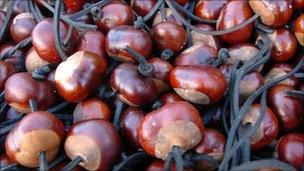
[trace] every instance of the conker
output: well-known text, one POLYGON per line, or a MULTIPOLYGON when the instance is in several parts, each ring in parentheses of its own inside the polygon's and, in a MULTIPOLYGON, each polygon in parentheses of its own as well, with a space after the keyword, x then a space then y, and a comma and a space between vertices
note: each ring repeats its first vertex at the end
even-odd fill
POLYGON ((102 82, 102 78, 107 66, 107 61, 96 54, 91 52, 83 51, 78 51, 71 56, 65 61, 60 64, 57 68, 55 72, 55 84, 60 95, 68 101, 73 102, 79 102, 83 100, 96 91, 98 87, 102 82))
POLYGON ((83 121, 73 125, 68 131, 66 140, 64 146, 65 151, 67 155, 71 160, 79 156, 83 160, 78 164, 87 170, 110 170, 114 165, 120 157, 121 149, 121 144, 120 137, 111 123, 107 121, 98 119, 83 121))
POLYGON ((52 161, 55 157, 60 147, 60 145, 64 138, 64 126, 62 122, 54 115, 50 113, 43 111, 39 111, 28 114, 24 117, 13 129, 8 135, 6 139, 5 146, 6 153, 10 159, 26 167, 34 168, 39 166, 39 155, 42 151, 46 153, 46 158, 48 162, 52 161))
POLYGON ((112 116, 112 112, 111 109, 107 103, 97 98, 93 98, 91 99, 85 100, 77 104, 77 105, 75 108, 73 115, 73 122, 75 123, 86 120, 95 119, 99 119, 110 120, 112 116))
POLYGON ((219 101, 225 93, 227 84, 224 75, 217 69, 211 66, 178 66, 171 71, 170 78, 171 85, 175 92, 183 98, 193 103, 206 105, 214 103, 219 101))

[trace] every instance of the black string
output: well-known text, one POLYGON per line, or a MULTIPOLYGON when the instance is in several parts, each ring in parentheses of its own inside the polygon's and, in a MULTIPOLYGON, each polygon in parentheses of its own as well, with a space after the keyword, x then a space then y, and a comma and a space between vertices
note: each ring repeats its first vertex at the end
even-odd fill
POLYGON ((228 49, 224 48, 221 48, 218 53, 218 58, 214 61, 213 61, 211 65, 217 68, 221 65, 225 63, 226 63, 227 59, 228 59, 229 55, 228 49))
POLYGON ((61 155, 50 163, 48 166, 48 169, 51 169, 66 159, 67 156, 64 154, 62 155, 61 155))
POLYGON ((131 55, 139 62, 138 69, 138 70, 142 75, 147 76, 151 75, 154 69, 152 64, 149 64, 146 60, 144 56, 143 56, 138 52, 134 49, 127 45, 124 45, 123 49, 131 55))
POLYGON ((36 20, 36 21, 40 22, 43 18, 43 17, 40 11, 38 12, 35 7, 33 0, 28 0, 27 2, 29 7, 30 13, 32 13, 34 16, 36 20))
POLYGON ((143 18, 145 22, 151 19, 152 17, 153 19, 153 17, 158 11, 161 6, 164 2, 163 0, 158 0, 158 1, 154 6, 149 12, 146 16, 143 17, 143 18))
POLYGON ((51 108, 46 110, 46 111, 50 113, 54 113, 62 109, 70 104, 70 102, 65 101, 51 108))
MULTIPOLYGON (((257 120, 250 130, 243 135, 233 146, 234 147, 225 150, 225 154, 224 159, 223 159, 219 169, 220 171, 224 171, 228 170, 228 164, 230 160, 230 159, 234 154, 243 144, 245 142, 256 132, 260 125, 261 124, 266 112, 266 100, 267 90, 265 90, 262 95, 261 101, 260 114, 257 119, 257 120)), ((238 119, 237 117, 236 121, 238 119)))
POLYGON ((46 152, 45 151, 41 151, 43 152, 40 152, 39 157, 39 171, 47 171, 48 169, 48 165, 46 156, 46 152))
POLYGON ((9 26, 9 22, 10 22, 13 16, 13 8, 15 4, 16 1, 14 0, 10 0, 8 3, 7 11, 5 17, 5 18, 2 24, 0 32, 0 40, 1 42, 9 26))
POLYGON ((29 101, 29 105, 31 110, 31 112, 33 112, 37 111, 38 107, 37 108, 37 103, 34 99, 30 99, 29 101))
POLYGON ((231 171, 249 170, 256 170, 268 168, 275 168, 280 170, 289 171, 294 171, 298 170, 296 169, 292 166, 284 162, 274 159, 262 159, 264 160, 253 161, 245 163, 241 165, 235 167, 230 170, 231 171))
POLYGON ((91 12, 91 9, 95 7, 100 8, 112 2, 112 0, 103 0, 91 5, 84 9, 70 16, 71 21, 72 20, 76 20, 81 17, 91 12))
POLYGON ((299 90, 286 90, 285 92, 288 96, 299 97, 304 97, 304 92, 299 90))
POLYGON ((29 37, 25 39, 20 42, 15 46, 9 50, 4 54, 0 56, 0 59, 3 60, 7 59, 8 58, 14 54, 17 50, 25 47, 30 45, 31 43, 31 37, 29 37))
POLYGON ((162 20, 162 21, 166 21, 167 19, 165 5, 165 3, 162 3, 160 8, 160 12, 162 20))
MULTIPOLYGON (((190 27, 186 27, 187 39, 186 47, 189 47, 193 45, 192 38, 191 29, 190 27)), ((195 6, 195 1, 191 1, 188 3, 189 5, 187 9, 188 9, 187 11, 192 14, 195 6)), ((191 23, 191 19, 189 16, 187 20, 190 24, 191 23)))
POLYGON ((8 171, 17 170, 16 165, 17 167, 17 163, 14 163, 6 166, 2 166, 0 167, 0 171, 8 171))
POLYGON ((127 170, 127 168, 131 168, 147 159, 148 157, 148 156, 145 152, 141 151, 136 153, 135 153, 129 156, 118 164, 113 167, 113 171, 118 171, 127 170))
POLYGON ((52 66, 51 64, 47 64, 47 65, 42 66, 34 69, 31 74, 33 78, 38 79, 36 80, 41 80, 45 79, 47 74, 49 74, 52 70, 52 66))
MULTIPOLYGON (((97 28, 97 26, 95 25, 87 24, 80 22, 73 21, 73 20, 68 17, 64 15, 60 15, 60 18, 65 22, 70 25, 71 25, 76 28, 79 29, 86 29, 84 30, 89 29, 96 30, 97 28)), ((40 1, 42 5, 50 11, 50 12, 55 13, 55 9, 47 3, 44 1, 40 1)), ((102 0, 101 2, 103 2, 102 0)))
POLYGON ((61 0, 57 0, 55 4, 54 21, 53 19, 54 24, 53 31, 54 33, 55 45, 60 56, 63 62, 64 61, 67 59, 67 55, 65 53, 61 38, 60 37, 60 17, 62 9, 63 3, 63 1, 61 0))
POLYGON ((175 161, 175 165, 176 171, 183 171, 184 167, 184 162, 182 157, 182 153, 180 147, 176 146, 173 146, 170 152, 167 157, 167 158, 165 162, 165 171, 170 171, 170 168, 172 161, 175 161))
POLYGON ((62 170, 63 171, 70 171, 75 167, 81 162, 84 160, 79 156, 78 156, 75 158, 65 166, 62 170))
POLYGON ((255 21, 255 20, 260 16, 256 14, 250 18, 243 22, 235 26, 228 29, 216 31, 209 31, 200 29, 194 26, 187 22, 184 18, 180 16, 172 3, 174 1, 166 0, 167 4, 171 9, 173 11, 173 15, 183 23, 186 27, 190 27, 193 30, 199 33, 207 35, 214 35, 216 36, 230 33, 238 30, 255 21))
POLYGON ((122 103, 119 99, 115 110, 113 121, 113 126, 117 129, 115 130, 119 130, 120 126, 119 127, 120 117, 124 106, 123 101, 122 103))

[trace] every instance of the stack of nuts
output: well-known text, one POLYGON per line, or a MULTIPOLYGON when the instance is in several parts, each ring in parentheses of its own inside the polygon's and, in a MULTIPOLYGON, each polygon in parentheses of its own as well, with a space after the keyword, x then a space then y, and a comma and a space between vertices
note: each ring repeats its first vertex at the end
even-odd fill
POLYGON ((0 164, 1 170, 35 169, 44 170, 147 170, 151 171, 172 170, 222 170, 302 170, 304 166, 304 0, 196 0, 55 0, 16 0, 4 2, 7 6, 0 11, 0 107, 1 135, 0 164), (248 138, 241 140, 249 134, 248 138))

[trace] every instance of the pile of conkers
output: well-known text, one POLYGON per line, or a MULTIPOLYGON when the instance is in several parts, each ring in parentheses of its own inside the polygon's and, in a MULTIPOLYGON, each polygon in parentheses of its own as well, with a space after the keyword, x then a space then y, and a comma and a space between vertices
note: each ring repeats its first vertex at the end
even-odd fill
POLYGON ((300 170, 304 168, 304 0, 223 0, 219 1, 199 0, 19 0, 7 1, 3 0, 0 4, 0 131, 0 170, 71 170, 112 170, 116 171, 131 170, 165 171, 202 170, 300 170))

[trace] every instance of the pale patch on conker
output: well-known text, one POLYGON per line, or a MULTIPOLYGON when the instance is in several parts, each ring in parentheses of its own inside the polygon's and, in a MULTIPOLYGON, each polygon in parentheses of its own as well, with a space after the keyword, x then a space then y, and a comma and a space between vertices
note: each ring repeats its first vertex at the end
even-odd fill
MULTIPOLYGON (((165 14, 167 18, 169 17, 173 17, 175 19, 175 23, 181 25, 181 21, 178 19, 174 17, 173 12, 170 8, 165 8, 165 14)), ((154 26, 158 24, 163 21, 161 16, 161 12, 160 11, 158 12, 157 13, 154 18, 152 26, 154 26)))
POLYGON ((15 155, 16 161, 22 165, 26 167, 34 168, 39 166, 39 155, 42 151, 46 152, 46 157, 48 162, 52 161, 55 157, 59 149, 60 145, 60 140, 58 136, 55 132, 48 130, 35 130, 37 131, 32 131, 25 134, 24 134, 19 148, 15 155))
POLYGON ((304 33, 302 32, 295 32, 295 35, 298 41, 301 46, 304 46, 304 33))
POLYGON ((20 13, 22 14, 18 14, 13 20, 13 24, 16 24, 17 20, 20 19, 30 19, 35 20, 34 16, 30 13, 20 13))
POLYGON ((42 60, 34 49, 31 49, 29 53, 28 53, 25 61, 25 65, 26 69, 28 72, 32 72, 35 68, 38 68, 46 65, 50 63, 49 62, 42 60))
POLYGON ((156 87, 158 95, 159 94, 161 94, 169 90, 169 88, 168 84, 167 84, 161 80, 153 78, 154 83, 156 87))
POLYGON ((67 155, 70 159, 73 159, 79 156, 83 159, 82 160, 79 164, 87 170, 97 170, 100 164, 101 160, 101 156, 100 149, 98 145, 94 140, 86 136, 82 135, 78 135, 76 136, 69 136, 66 140, 64 148, 67 155))
POLYGON ((256 48, 252 46, 248 46, 244 45, 246 46, 242 46, 229 51, 229 58, 227 59, 227 63, 233 64, 234 63, 238 60, 243 61, 248 61, 254 57, 255 57, 259 50, 256 48))
MULTIPOLYGON (((249 124, 254 125, 256 122, 260 114, 260 108, 251 106, 248 111, 244 116, 241 122, 243 126, 244 125, 249 124)), ((262 139, 264 134, 263 133, 263 122, 262 122, 258 129, 251 137, 251 144, 252 144, 256 143, 262 139)))
POLYGON ((245 101, 258 87, 258 85, 254 84, 248 80, 241 80, 240 84, 239 88, 240 86, 240 99, 241 101, 245 101))
POLYGON ((126 98, 121 94, 118 94, 118 98, 123 102, 130 106, 136 107, 140 105, 138 105, 133 103, 126 98))
POLYGON ((256 14, 260 15, 260 18, 264 24, 268 25, 272 25, 275 21, 275 15, 272 9, 268 8, 268 7, 263 0, 250 0, 249 3, 249 4, 251 8, 256 14))
POLYGON ((174 146, 180 147, 180 148, 182 152, 183 153, 190 149, 194 147, 201 141, 202 137, 202 135, 199 128, 193 123, 189 121, 178 120, 180 121, 175 121, 168 124, 162 127, 158 132, 155 144, 155 153, 156 157, 163 159, 166 159, 172 148, 174 146))
POLYGON ((191 37, 193 45, 202 45, 200 44, 209 45, 211 47, 215 48, 213 49, 217 49, 219 48, 217 44, 214 36, 210 35, 205 35, 197 32, 193 30, 189 33, 191 33, 191 37))
POLYGON ((8 104, 18 112, 23 113, 30 113, 31 111, 28 105, 22 105, 15 102, 12 102, 8 104))
POLYGON ((196 90, 186 89, 178 88, 174 88, 175 92, 184 99, 185 99, 193 103, 198 104, 202 104, 206 105, 210 104, 210 100, 208 96, 205 94, 196 90))
MULTIPOLYGON (((284 71, 278 68, 273 68, 265 77, 265 83, 269 82, 278 78, 286 75, 287 73, 284 71)), ((281 83, 289 85, 292 84, 289 82, 291 82, 290 78, 288 78, 280 82, 281 83)))

